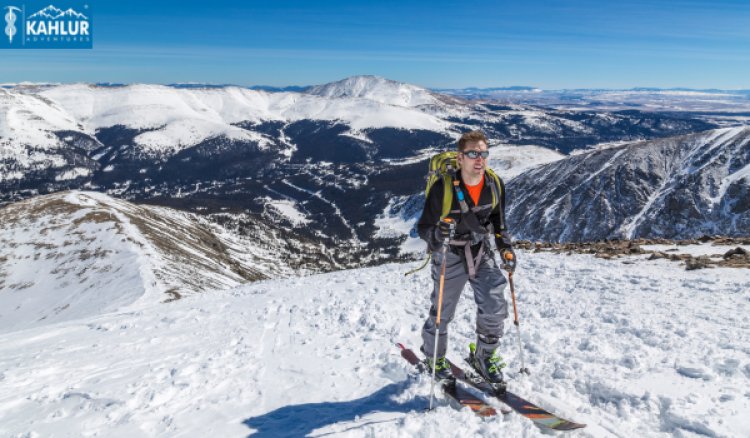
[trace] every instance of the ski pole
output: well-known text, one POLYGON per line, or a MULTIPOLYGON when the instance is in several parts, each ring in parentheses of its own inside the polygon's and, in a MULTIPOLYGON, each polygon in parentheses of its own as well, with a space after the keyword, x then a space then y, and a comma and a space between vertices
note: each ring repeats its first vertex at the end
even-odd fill
POLYGON ((455 228, 455 222, 450 218, 446 217, 440 221, 448 224, 450 230, 449 235, 445 237, 443 244, 442 253, 443 259, 441 265, 441 270, 439 284, 439 289, 437 311, 435 326, 435 337, 433 358, 432 365, 432 375, 430 393, 430 402, 429 409, 431 410, 433 405, 434 391, 434 387, 436 372, 436 368, 437 354, 441 314, 443 293, 446 267, 446 260, 447 250, 450 240, 453 236, 455 228))
MULTIPOLYGON (((517 340, 521 362, 521 366, 520 373, 530 375, 530 371, 525 367, 525 363, 524 359, 522 346, 520 332, 520 327, 517 308, 514 287, 513 277, 513 273, 509 271, 508 276, 510 287, 512 300, 514 315, 514 324, 516 327, 517 336, 517 340)), ((512 260, 513 254, 511 253, 507 253, 506 258, 510 257, 512 260)))

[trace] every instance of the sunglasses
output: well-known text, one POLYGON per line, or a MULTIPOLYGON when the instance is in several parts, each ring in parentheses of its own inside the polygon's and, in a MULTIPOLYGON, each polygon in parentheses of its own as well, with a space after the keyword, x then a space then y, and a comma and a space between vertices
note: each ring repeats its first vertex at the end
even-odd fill
POLYGON ((487 159, 489 156, 489 151, 484 151, 470 150, 468 151, 462 152, 464 155, 471 159, 475 159, 481 156, 483 159, 487 159))

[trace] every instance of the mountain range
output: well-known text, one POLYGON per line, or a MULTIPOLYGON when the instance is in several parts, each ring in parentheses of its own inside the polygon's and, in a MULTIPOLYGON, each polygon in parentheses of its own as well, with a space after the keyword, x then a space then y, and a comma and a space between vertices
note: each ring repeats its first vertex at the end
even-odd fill
MULTIPOLYGON (((405 277, 418 263, 385 263, 425 251, 412 229, 422 207, 427 162, 433 153, 452 147, 462 131, 479 128, 491 135, 489 163, 506 181, 509 226, 516 239, 574 241, 650 236, 685 237, 712 234, 750 235, 750 129, 737 114, 678 111, 604 110, 596 103, 584 110, 445 94, 368 75, 304 90, 263 91, 236 87, 129 85, 16 85, 0 88, 0 389, 0 436, 268 436, 549 437, 526 418, 513 413, 488 419, 451 407, 439 390, 429 412, 431 382, 403 360, 393 342, 401 342, 418 351, 434 285, 428 268, 405 277)), ((585 436, 750 436, 750 425, 741 413, 750 411, 749 239, 709 242, 608 242, 589 245, 516 244, 513 307, 521 317, 498 342, 510 390, 548 410, 586 425, 585 436), (699 258, 713 269, 689 268, 699 258)), ((465 294, 451 325, 447 356, 458 363, 477 334, 471 294, 465 294)), ((499 410, 497 399, 473 392, 499 410)))
POLYGON ((327 269, 391 260, 419 248, 408 235, 420 208, 428 157, 453 145, 461 131, 483 129, 491 139, 491 165, 502 170, 508 183, 510 224, 526 239, 598 239, 654 234, 684 238, 708 232, 748 234, 741 200, 748 180, 741 176, 749 145, 739 140, 733 147, 713 145, 711 138, 724 138, 723 126, 742 124, 736 113, 722 120, 688 111, 576 110, 450 95, 373 76, 359 76, 298 91, 267 91, 228 86, 91 85, 87 84, 55 85, 25 84, 0 89, 0 205, 70 189, 96 191, 139 204, 171 207, 200 216, 238 233, 255 224, 285 231, 301 241, 317 242, 323 248, 337 248, 322 258, 327 269), (613 157, 624 161, 671 153, 676 159, 626 174, 635 183, 626 200, 634 203, 611 214, 599 199, 619 199, 625 179, 615 174, 592 190, 565 179, 572 175, 609 174, 601 169, 613 157), (697 153, 666 152, 665 144, 682 145, 687 137, 693 146, 673 146, 703 150, 706 158, 734 163, 721 171, 715 166, 690 166, 697 153), (567 209, 559 202, 569 190, 577 190, 573 204, 592 208, 590 218, 604 224, 577 226, 579 209, 567 209), (662 202, 713 209, 701 218, 717 226, 697 225, 702 220, 684 219, 679 208, 656 207, 662 202), (707 178, 718 185, 706 192, 719 203, 686 202, 707 178), (666 183, 665 172, 694 172, 696 177, 666 183), (525 176, 547 162, 543 179, 525 176), (549 226, 552 220, 569 226, 549 226), (577 234, 572 228, 589 230, 577 234))
POLYGON ((508 219, 518 237, 552 241, 589 241, 604 238, 624 238, 651 237, 680 238, 704 235, 724 235, 745 236, 750 234, 750 127, 737 127, 623 145, 575 155, 569 158, 537 167, 512 180, 508 186, 509 202, 512 207, 508 219))

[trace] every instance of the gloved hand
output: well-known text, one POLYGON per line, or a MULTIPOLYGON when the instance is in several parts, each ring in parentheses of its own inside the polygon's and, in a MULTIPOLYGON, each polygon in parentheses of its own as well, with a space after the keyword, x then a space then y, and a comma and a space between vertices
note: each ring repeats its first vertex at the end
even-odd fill
POLYGON ((500 254, 504 265, 504 269, 510 273, 513 273, 515 270, 517 261, 515 253, 511 247, 508 247, 500 250, 500 254))
POLYGON ((455 223, 449 217, 440 221, 435 229, 435 236, 436 240, 442 244, 447 239, 451 237, 455 228, 455 223))

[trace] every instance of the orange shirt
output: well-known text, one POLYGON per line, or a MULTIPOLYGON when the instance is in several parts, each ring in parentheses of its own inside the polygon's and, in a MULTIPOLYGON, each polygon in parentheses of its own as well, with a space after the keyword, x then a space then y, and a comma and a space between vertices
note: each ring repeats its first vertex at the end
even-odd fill
POLYGON ((467 190, 470 196, 473 201, 475 206, 478 205, 480 196, 484 183, 484 175, 482 175, 482 178, 478 184, 472 186, 466 185, 467 190))

